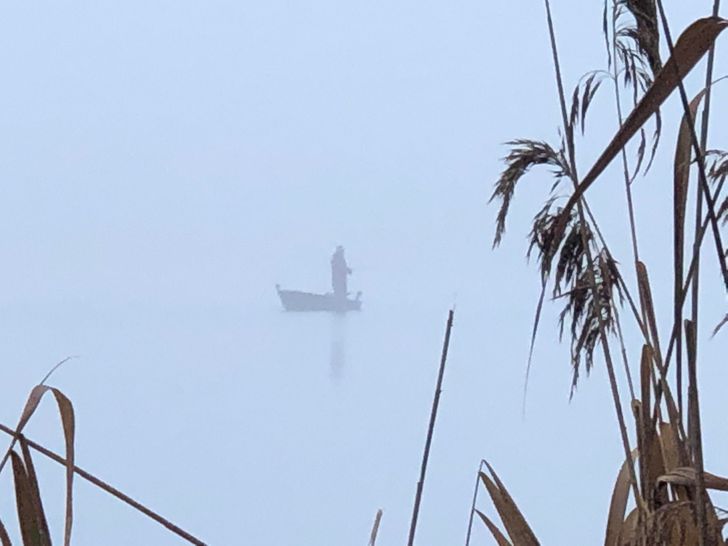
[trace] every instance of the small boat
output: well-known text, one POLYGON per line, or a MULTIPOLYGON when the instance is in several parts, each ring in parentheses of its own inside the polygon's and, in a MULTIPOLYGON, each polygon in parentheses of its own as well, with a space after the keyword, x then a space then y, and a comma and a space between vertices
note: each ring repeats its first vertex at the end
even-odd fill
POLYGON ((343 298, 332 293, 320 294, 291 290, 285 290, 276 285, 276 289, 285 310, 301 312, 310 311, 318 311, 335 312, 340 313, 350 311, 359 311, 361 308, 361 292, 358 292, 355 299, 351 299, 347 297, 343 298))

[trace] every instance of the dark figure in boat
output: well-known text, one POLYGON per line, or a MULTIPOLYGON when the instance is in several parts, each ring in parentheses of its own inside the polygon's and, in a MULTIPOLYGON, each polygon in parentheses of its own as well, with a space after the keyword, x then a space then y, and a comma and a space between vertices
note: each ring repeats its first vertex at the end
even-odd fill
POLYGON ((331 262, 332 285, 334 296, 338 298, 346 299, 348 292, 348 277, 352 272, 351 268, 349 268, 345 258, 343 246, 339 245, 332 256, 331 262))
POLYGON ((348 294, 348 277, 352 272, 345 259, 343 246, 338 246, 331 258, 331 273, 332 291, 323 294, 293 290, 286 290, 276 285, 277 291, 284 309, 288 311, 325 311, 339 313, 350 311, 359 311, 362 305, 361 298, 361 292, 357 292, 355 299, 349 299, 348 294))

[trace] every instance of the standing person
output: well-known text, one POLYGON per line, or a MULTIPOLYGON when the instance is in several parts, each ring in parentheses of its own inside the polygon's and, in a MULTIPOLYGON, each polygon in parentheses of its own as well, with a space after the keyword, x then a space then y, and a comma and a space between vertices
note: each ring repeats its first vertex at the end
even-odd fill
POLYGON ((332 285, 334 295, 338 298, 346 298, 348 293, 347 285, 348 275, 352 273, 352 271, 348 266, 344 254, 344 250, 343 246, 339 245, 332 256, 331 261, 332 285))

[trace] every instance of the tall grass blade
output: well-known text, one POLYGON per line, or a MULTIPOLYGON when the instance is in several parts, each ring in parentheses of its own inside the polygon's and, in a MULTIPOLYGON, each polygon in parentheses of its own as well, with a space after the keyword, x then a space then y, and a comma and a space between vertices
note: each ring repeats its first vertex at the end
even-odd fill
POLYGON ((637 423, 637 437, 640 455, 640 474, 639 478, 642 486, 641 491, 643 497, 650 507, 651 487, 649 477, 649 468, 652 455, 651 451, 652 445, 652 425, 650 413, 651 401, 652 357, 652 352, 649 345, 643 345, 640 366, 641 390, 641 399, 639 403, 634 405, 637 423))
POLYGON ((417 523, 429 456, 439 404, 450 341, 454 317, 454 311, 452 308, 449 312, 441 356, 438 376, 431 412, 423 456, 421 465, 420 476, 417 486, 412 516, 409 533, 408 546, 413 546, 417 523))
POLYGON ((61 391, 55 388, 51 388, 57 403, 62 423, 65 442, 66 456, 66 494, 65 519, 64 542, 65 546, 70 546, 73 521, 73 486, 75 454, 74 440, 75 434, 75 417, 72 403, 61 391))
MULTIPOLYGON (((696 95, 689 104, 690 116, 684 114, 681 122, 675 151, 674 168, 673 211, 674 235, 674 323, 679 325, 682 321, 682 310, 680 302, 684 276, 683 266, 684 260, 685 215, 691 163, 692 147, 690 125, 696 117, 698 108, 708 89, 708 87, 696 95)), ((683 414, 683 404, 682 395, 683 391, 682 376, 682 339, 681 330, 678 329, 675 345, 676 365, 676 384, 679 413, 683 414)))
POLYGON ((375 546, 376 541, 381 520, 383 513, 382 509, 378 509, 375 518, 370 535, 368 546, 375 546))
POLYGON ((689 382, 688 389, 688 435, 693 463, 696 470, 695 496, 696 514, 697 525, 700 532, 700 546, 710 546, 710 540, 706 510, 707 493, 705 489, 702 444, 702 438, 697 380, 696 345, 696 335, 694 322, 686 320, 685 325, 689 382))

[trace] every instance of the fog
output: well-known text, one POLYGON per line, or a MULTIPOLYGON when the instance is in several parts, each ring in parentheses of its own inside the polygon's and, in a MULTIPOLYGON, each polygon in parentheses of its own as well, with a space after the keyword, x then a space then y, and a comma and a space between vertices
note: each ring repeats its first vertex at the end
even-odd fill
MULTIPOLYGON (((417 533, 419 545, 457 544, 464 540, 476 470, 482 457, 492 462, 544 544, 590 544, 602 541, 611 489, 624 456, 601 358, 570 401, 569 343, 558 344, 558 304, 546 304, 523 416, 523 384, 531 327, 540 286, 536 266, 525 261, 526 234, 552 183, 547 173, 533 174, 519 186, 504 245, 491 251, 496 207, 488 202, 509 138, 528 137, 555 141, 560 120, 542 6, 537 2, 332 2, 142 1, 6 4, 0 17, 0 66, 4 75, 0 112, 0 256, 0 361, 4 367, 0 423, 15 424, 29 391, 56 362, 73 355, 49 380, 72 399, 76 413, 76 462, 211 545, 365 545, 377 509, 384 509, 377 545, 405 544, 448 310, 455 307, 455 323, 417 533), (361 313, 284 313, 274 286, 317 292, 330 291, 329 259, 337 244, 346 246, 350 291, 363 291, 361 313)), ((663 141, 653 172, 634 186, 643 211, 639 224, 657 293, 670 297, 671 216, 671 169, 679 107, 674 96, 666 107, 663 141)), ((178 537, 79 479, 75 491, 74 544, 183 544, 178 537)), ((727 475, 724 398, 726 337, 706 338, 725 311, 725 298, 707 298, 702 320, 706 469, 727 475)), ((605 66, 599 3, 553 2, 569 89, 586 70, 605 66)), ((619 261, 630 271, 622 183, 614 175, 595 185, 590 197, 619 261)), ((62 536, 64 469, 36 458, 54 537, 62 536)), ((583 145, 584 170, 615 130, 610 96, 595 100, 590 137, 583 145)), ((59 418, 49 398, 28 425, 27 436, 59 451, 63 448, 59 418)), ((674 34, 710 8, 670 2, 674 34)), ((12 480, 7 468, 0 477, 0 519, 13 522, 12 480)), ((491 539, 478 522, 471 544, 489 544, 491 539)), ((702 285, 705 295, 722 293, 716 276, 702 285)), ((715 142, 726 141, 725 126, 715 129, 715 142)), ((667 330, 670 306, 659 310, 667 330)), ((633 335, 631 353, 636 358, 640 340, 633 335)))

